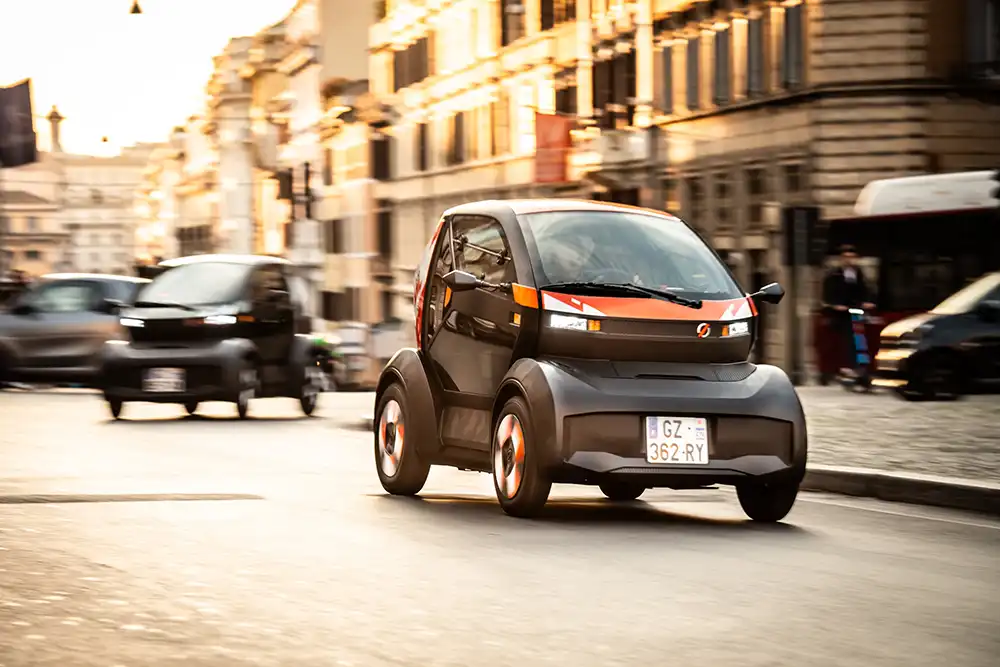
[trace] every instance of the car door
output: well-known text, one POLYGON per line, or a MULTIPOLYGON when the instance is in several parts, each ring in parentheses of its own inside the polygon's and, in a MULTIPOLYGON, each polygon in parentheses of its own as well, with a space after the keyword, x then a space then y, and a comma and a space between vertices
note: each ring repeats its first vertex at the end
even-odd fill
POLYGON ((28 307, 20 316, 16 344, 22 364, 22 370, 30 374, 54 374, 85 370, 93 366, 95 359, 94 340, 108 316, 100 310, 105 295, 97 281, 79 280, 60 280, 42 284, 30 293, 22 303, 28 307))
POLYGON ((257 266, 251 274, 250 283, 253 323, 253 338, 265 367, 264 369, 265 381, 279 381, 287 365, 292 341, 294 322, 290 297, 286 280, 283 275, 281 266, 276 264, 257 266))
POLYGON ((495 392, 510 366, 518 329, 513 320, 515 309, 510 291, 482 288, 453 294, 443 283, 443 276, 454 269, 466 271, 489 283, 514 282, 515 269, 500 222, 485 216, 459 215, 448 221, 430 280, 427 305, 428 355, 444 389, 445 414, 442 435, 446 443, 483 449, 489 447, 489 418, 495 392))

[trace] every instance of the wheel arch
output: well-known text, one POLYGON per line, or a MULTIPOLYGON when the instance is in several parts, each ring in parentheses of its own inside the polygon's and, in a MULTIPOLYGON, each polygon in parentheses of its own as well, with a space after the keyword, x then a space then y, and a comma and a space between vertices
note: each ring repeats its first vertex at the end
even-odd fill
POLYGON ((410 432, 414 437, 420 455, 431 461, 443 447, 438 427, 440 410, 438 397, 432 389, 431 382, 424 367, 421 353, 414 348, 403 348, 396 352, 383 369, 377 381, 373 407, 373 431, 379 418, 378 410, 383 394, 393 384, 399 384, 406 397, 410 432))
POLYGON ((491 439, 496 429, 497 423, 504 405, 512 398, 519 396, 527 403, 533 434, 545 463, 557 461, 561 455, 559 424, 551 388, 542 363, 532 358, 523 358, 514 363, 502 381, 495 395, 491 415, 491 439))

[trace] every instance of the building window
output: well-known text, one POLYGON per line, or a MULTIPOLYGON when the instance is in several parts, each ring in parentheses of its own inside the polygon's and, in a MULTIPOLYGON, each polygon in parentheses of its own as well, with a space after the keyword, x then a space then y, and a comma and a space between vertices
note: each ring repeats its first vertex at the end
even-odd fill
POLYGON ((522 0, 501 0, 497 5, 501 14, 500 19, 501 28, 500 43, 502 48, 514 42, 525 35, 525 8, 522 0))
POLYGON ((731 31, 729 27, 716 32, 714 38, 714 103, 718 106, 723 106, 731 102, 731 74, 732 70, 731 37, 731 31))
POLYGON ((448 128, 449 142, 446 157, 446 166, 452 166, 459 165, 465 162, 466 156, 466 147, 465 112, 458 112, 448 120, 448 128))
POLYGON ((594 115, 600 119, 599 126, 603 129, 610 129, 613 124, 613 114, 608 111, 612 96, 613 75, 612 60, 598 60, 593 63, 592 84, 592 100, 594 115))
POLYGON ((26 228, 27 232, 32 233, 37 232, 39 229, 38 218, 35 216, 29 216, 26 220, 26 228))
POLYGON ((435 68, 432 57, 433 49, 433 35, 425 35, 401 50, 393 51, 393 90, 396 92, 420 82, 432 74, 435 68))
POLYGON ((323 184, 327 186, 333 185, 334 181, 334 150, 328 147, 323 149, 323 170, 322 174, 323 184))
POLYGON ((342 220, 336 219, 326 222, 325 249, 327 254, 341 254, 345 252, 344 237, 344 224, 342 220))
POLYGON ((369 140, 371 172, 370 177, 376 180, 383 181, 391 180, 391 155, 392 137, 386 134, 375 132, 369 140))
POLYGON ((417 124, 417 131, 415 137, 416 142, 415 153, 416 158, 415 163, 416 170, 420 172, 426 171, 429 167, 429 125, 425 122, 417 124))
POLYGON ((800 86, 804 79, 804 45, 805 23, 805 5, 801 4, 786 7, 784 13, 784 33, 782 63, 782 82, 784 87, 791 89, 800 86))
POLYGON ((556 87, 555 98, 555 109, 556 113, 568 115, 576 115, 577 111, 577 86, 570 72, 565 71, 559 74, 555 83, 556 87))
POLYGON ((391 261, 393 256, 392 217, 392 213, 391 202, 384 200, 379 200, 376 205, 377 207, 376 220, 376 241, 378 254, 383 259, 391 261))
POLYGON ((386 322, 394 320, 394 294, 391 285, 383 285, 380 292, 381 302, 381 310, 382 314, 381 321, 386 322))
POLYGON ((751 224, 758 224, 762 221, 763 215, 763 205, 767 195, 767 182, 765 169, 758 167, 754 167, 746 170, 745 175, 745 181, 747 200, 749 205, 748 216, 748 222, 751 224))
POLYGON ((967 19, 966 38, 967 59, 970 65, 981 74, 995 74, 1000 72, 1000 0, 966 0, 966 15, 967 19))
POLYGON ((511 132, 510 127, 510 98, 506 91, 502 90, 498 93, 498 98, 492 102, 491 118, 492 130, 492 155, 497 156, 509 153, 511 132))
POLYGON ((31 249, 25 251, 24 255, 26 260, 39 260, 43 257, 41 251, 31 249))
POLYGON ((798 193, 803 191, 803 177, 801 164, 788 164, 783 166, 785 191, 790 194, 798 193))
POLYGON ((764 28, 763 21, 760 17, 749 19, 747 27, 747 52, 746 56, 747 64, 747 96, 752 98, 764 93, 764 57, 765 53, 764 42, 764 28))
POLYGON ((563 23, 576 20, 576 0, 540 0, 540 30, 548 30, 563 23))
POLYGON ((388 0, 373 0, 374 12, 374 20, 377 22, 386 18, 388 14, 388 0))
POLYGON ((345 315, 346 298, 344 293, 332 291, 323 291, 321 297, 322 303, 321 308, 321 312, 322 319, 333 322, 348 319, 345 315))
POLYGON ((665 114, 673 114, 673 46, 668 42, 662 49, 654 62, 654 88, 655 102, 654 106, 665 114))
POLYGON ((714 191, 713 204, 715 211, 715 220, 717 225, 721 227, 727 226, 730 222, 730 215, 729 217, 731 192, 728 174, 721 172, 714 175, 714 191))
POLYGON ((687 108, 693 111, 700 109, 700 38, 694 37, 687 41, 686 74, 687 108))
POLYGON ((681 210, 680 195, 677 181, 671 177, 663 180, 664 203, 666 212, 676 213, 681 210))
POLYGON ((687 184, 687 222, 696 228, 704 227, 701 218, 703 214, 703 205, 704 195, 702 183, 699 178, 690 178, 687 184))

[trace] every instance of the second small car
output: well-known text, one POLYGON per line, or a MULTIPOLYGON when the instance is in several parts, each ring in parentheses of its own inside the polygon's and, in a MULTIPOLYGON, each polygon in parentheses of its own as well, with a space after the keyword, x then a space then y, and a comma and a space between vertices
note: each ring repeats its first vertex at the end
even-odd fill
POLYGON ((249 255, 201 255, 163 262, 164 270, 139 294, 133 307, 121 313, 121 323, 129 334, 128 340, 107 342, 104 349, 101 386, 112 416, 119 418, 125 402, 134 401, 181 404, 192 414, 203 400, 235 402, 239 418, 248 418, 251 398, 287 396, 298 399, 304 413, 311 416, 327 383, 324 374, 327 352, 308 336, 296 334, 296 309, 289 288, 292 265, 281 258, 249 255))

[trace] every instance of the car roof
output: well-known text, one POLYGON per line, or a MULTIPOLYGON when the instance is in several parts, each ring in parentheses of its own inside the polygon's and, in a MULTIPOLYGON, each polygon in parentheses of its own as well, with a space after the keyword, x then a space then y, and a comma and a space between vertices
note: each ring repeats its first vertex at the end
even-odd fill
POLYGON ((145 283, 150 281, 148 279, 132 276, 109 274, 87 273, 50 273, 40 277, 45 280, 75 280, 86 279, 108 281, 114 281, 138 283, 145 283))
POLYGON ((287 260, 279 257, 264 255, 238 254, 200 254, 166 260, 159 263, 159 266, 170 268, 183 265, 203 263, 225 263, 242 264, 250 266, 269 264, 292 264, 287 260))
POLYGON ((546 212, 570 212, 575 211, 598 212, 630 212, 656 216, 668 219, 678 219, 672 213, 652 209, 615 203, 576 199, 548 198, 533 199, 487 200, 459 205, 446 210, 445 215, 454 215, 482 213, 484 208, 492 208, 498 206, 506 206, 516 215, 522 215, 546 212))

